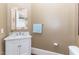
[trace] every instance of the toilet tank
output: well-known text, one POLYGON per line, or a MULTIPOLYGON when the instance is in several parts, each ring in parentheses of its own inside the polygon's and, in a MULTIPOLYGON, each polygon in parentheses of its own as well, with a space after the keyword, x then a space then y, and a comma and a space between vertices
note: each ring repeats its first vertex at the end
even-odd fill
POLYGON ((79 47, 75 46, 71 46, 67 47, 69 48, 69 55, 79 55, 79 47))

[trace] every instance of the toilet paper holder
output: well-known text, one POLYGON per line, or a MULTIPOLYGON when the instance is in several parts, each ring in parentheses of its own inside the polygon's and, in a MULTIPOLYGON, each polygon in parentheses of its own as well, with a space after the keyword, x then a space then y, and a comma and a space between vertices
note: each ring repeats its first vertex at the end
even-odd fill
POLYGON ((57 43, 53 43, 53 45, 57 47, 59 44, 57 43))

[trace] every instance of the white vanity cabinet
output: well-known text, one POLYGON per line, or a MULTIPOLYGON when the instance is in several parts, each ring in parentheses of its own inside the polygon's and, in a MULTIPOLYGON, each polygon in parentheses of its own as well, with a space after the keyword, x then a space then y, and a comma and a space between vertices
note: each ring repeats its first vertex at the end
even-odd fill
POLYGON ((30 55, 31 53, 31 37, 25 37, 21 38, 17 37, 16 39, 16 37, 12 38, 13 37, 7 37, 9 38, 5 38, 5 54, 8 55, 30 55))

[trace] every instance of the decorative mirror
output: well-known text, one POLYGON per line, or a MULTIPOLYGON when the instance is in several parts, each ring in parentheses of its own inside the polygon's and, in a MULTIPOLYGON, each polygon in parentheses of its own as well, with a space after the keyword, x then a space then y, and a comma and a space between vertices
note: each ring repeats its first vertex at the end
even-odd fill
POLYGON ((12 8, 11 11, 11 30, 24 30, 28 29, 27 25, 28 25, 27 13, 27 9, 23 8, 12 8))

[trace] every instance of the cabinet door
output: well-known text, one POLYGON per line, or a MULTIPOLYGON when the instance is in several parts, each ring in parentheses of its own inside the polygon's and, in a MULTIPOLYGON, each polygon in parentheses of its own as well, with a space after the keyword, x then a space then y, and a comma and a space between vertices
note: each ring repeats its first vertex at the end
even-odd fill
POLYGON ((20 40, 7 40, 5 44, 6 52, 5 50, 6 53, 4 54, 9 55, 18 55, 19 53, 18 45, 19 41, 20 40))
POLYGON ((30 55, 31 53, 31 39, 21 39, 20 42, 21 45, 20 50, 20 55, 30 55))

